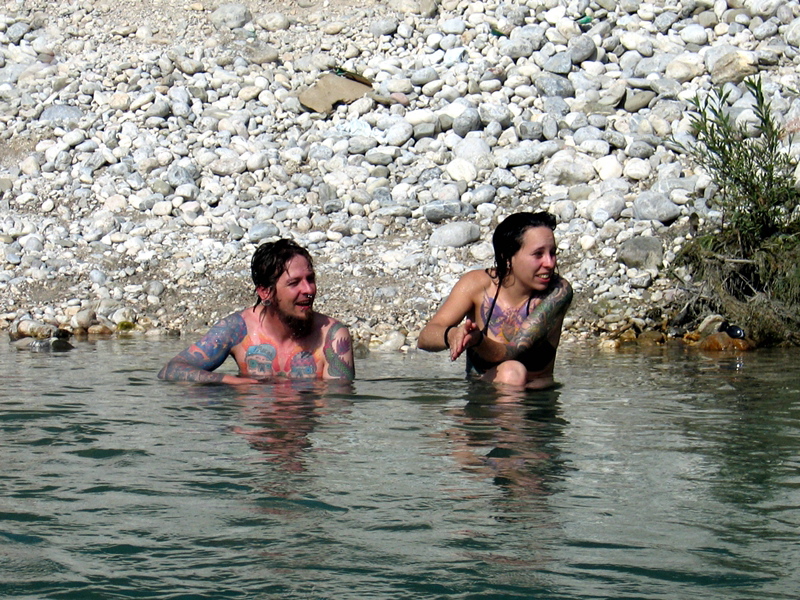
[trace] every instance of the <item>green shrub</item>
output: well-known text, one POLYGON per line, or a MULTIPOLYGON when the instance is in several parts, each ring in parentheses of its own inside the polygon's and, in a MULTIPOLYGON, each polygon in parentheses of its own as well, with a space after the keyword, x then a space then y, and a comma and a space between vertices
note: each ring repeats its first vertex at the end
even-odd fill
POLYGON ((691 266, 696 294, 679 316, 683 322, 701 319, 706 310, 720 312, 743 327, 757 343, 767 345, 789 342, 797 344, 800 338, 800 221, 797 208, 800 196, 795 183, 796 160, 783 147, 784 132, 775 119, 762 89, 761 80, 744 81, 755 100, 753 108, 757 118, 754 131, 735 123, 729 112, 729 94, 719 88, 704 98, 695 97, 691 102, 697 110, 691 120, 697 142, 690 146, 675 142, 707 171, 719 189, 719 196, 712 199, 720 209, 723 217, 722 230, 699 235, 683 247, 676 264, 691 266))
POLYGON ((698 95, 690 102, 697 110, 691 121, 697 142, 691 146, 679 144, 693 159, 707 171, 720 190, 721 196, 717 199, 723 216, 723 227, 736 235, 742 255, 748 256, 765 240, 790 227, 800 196, 795 186, 795 170, 798 163, 783 147, 784 132, 773 116, 759 79, 745 80, 745 86, 753 94, 755 101, 753 108, 758 120, 755 126, 757 136, 750 136, 746 127, 733 121, 728 108, 729 93, 719 88, 701 99, 698 95))
POLYGON ((786 234, 773 236, 754 252, 753 258, 756 269, 762 279, 770 285, 763 286, 770 291, 772 297, 788 305, 800 306, 800 234, 786 234))

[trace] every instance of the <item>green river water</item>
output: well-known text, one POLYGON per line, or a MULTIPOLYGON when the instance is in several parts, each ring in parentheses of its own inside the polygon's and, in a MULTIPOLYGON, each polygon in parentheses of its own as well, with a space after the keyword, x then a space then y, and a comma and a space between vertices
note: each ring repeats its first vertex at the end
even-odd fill
POLYGON ((80 341, 69 353, 31 353, 0 344, 3 375, 0 390, 0 597, 48 599, 330 598, 761 599, 800 598, 800 382, 798 350, 764 350, 741 356, 705 355, 679 347, 606 352, 574 344, 560 349, 556 368, 557 390, 515 393, 464 380, 461 369, 439 354, 376 355, 357 361, 358 379, 351 385, 291 383, 236 387, 166 383, 156 380, 157 370, 186 342, 135 340, 80 341))

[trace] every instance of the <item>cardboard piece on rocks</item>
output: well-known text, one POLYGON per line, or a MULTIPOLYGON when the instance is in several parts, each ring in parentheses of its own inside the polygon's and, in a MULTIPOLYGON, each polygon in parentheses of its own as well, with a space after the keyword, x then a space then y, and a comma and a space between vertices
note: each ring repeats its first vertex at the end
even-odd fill
POLYGON ((350 103, 372 92, 372 87, 358 81, 332 74, 325 74, 315 84, 300 94, 299 99, 302 105, 314 111, 322 113, 330 113, 334 105, 339 102, 350 103))

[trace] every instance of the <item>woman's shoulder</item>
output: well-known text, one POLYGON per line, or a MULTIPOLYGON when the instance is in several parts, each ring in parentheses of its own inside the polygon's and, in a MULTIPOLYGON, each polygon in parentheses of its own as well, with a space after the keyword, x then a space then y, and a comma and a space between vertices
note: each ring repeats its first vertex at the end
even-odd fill
POLYGON ((554 287, 562 289, 569 292, 571 295, 572 291, 572 287, 569 281, 560 275, 556 274, 554 283, 554 287))
POLYGON ((459 280, 458 284, 465 288, 473 290, 485 290, 493 285, 493 280, 487 269, 475 269, 464 274, 459 280))
POLYGON ((462 279, 469 278, 472 280, 478 281, 483 283, 487 282, 491 283, 493 281, 494 269, 475 269, 469 271, 461 277, 462 279))
POLYGON ((557 274, 556 277, 552 283, 548 296, 568 306, 571 302, 573 297, 573 290, 569 281, 557 274))

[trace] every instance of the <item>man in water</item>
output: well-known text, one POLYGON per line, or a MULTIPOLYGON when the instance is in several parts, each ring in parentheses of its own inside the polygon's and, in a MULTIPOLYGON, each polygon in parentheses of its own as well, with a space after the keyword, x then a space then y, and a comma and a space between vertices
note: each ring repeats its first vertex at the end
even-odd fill
POLYGON ((228 316, 216 324, 197 342, 170 360, 158 375, 161 380, 236 383, 254 383, 273 378, 353 380, 355 373, 351 336, 347 327, 335 319, 315 312, 312 307, 317 291, 312 260, 307 250, 290 240, 282 239, 275 242, 263 243, 254 253, 251 264, 251 272, 257 298, 254 306, 228 316), (239 368, 239 375, 213 373, 229 356, 233 356, 239 368))

